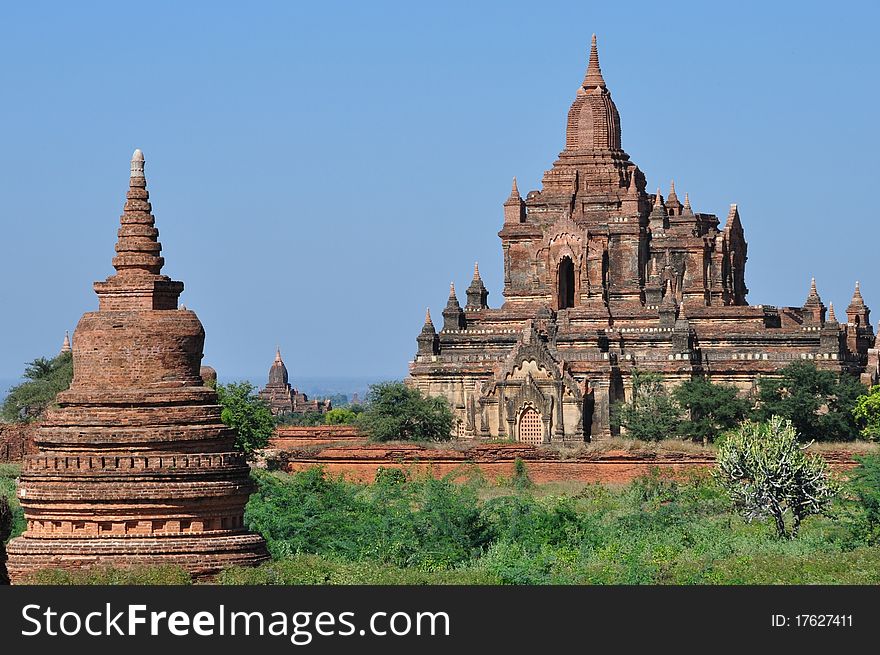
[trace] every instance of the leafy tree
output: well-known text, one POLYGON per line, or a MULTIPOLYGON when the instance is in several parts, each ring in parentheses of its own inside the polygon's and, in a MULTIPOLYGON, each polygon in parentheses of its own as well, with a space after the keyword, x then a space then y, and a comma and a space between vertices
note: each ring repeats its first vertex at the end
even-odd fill
POLYGON ((254 451, 267 446, 275 427, 275 420, 267 404, 257 396, 255 388, 251 383, 245 381, 216 385, 219 403, 222 407, 221 421, 236 432, 235 447, 250 456, 254 451))
POLYGON ((871 387, 868 393, 857 398, 853 412, 853 416, 861 427, 860 434, 863 438, 871 440, 880 440, 880 385, 876 385, 871 387))
POLYGON ((362 410, 355 411, 351 408, 347 407, 337 408, 331 410, 324 415, 324 420, 327 425, 347 425, 354 424, 362 410))
POLYGON ((807 440, 851 440, 859 434, 853 413, 858 397, 866 391, 855 378, 846 374, 838 375, 831 371, 818 370, 813 362, 797 361, 779 371, 780 377, 766 377, 759 379, 758 417, 764 421, 775 415, 790 420, 801 437, 807 440))
POLYGON ((376 441, 404 440, 425 441, 443 441, 451 439, 455 418, 445 398, 439 397, 426 397, 417 389, 411 388, 400 382, 386 382, 371 385, 367 398, 367 406, 358 418, 357 423, 370 439, 376 441))
POLYGON ((744 419, 750 408, 749 401, 738 396, 737 390, 734 386, 715 384, 703 376, 686 381, 674 390, 673 396, 677 402, 687 413, 687 419, 682 422, 681 427, 682 434, 696 441, 701 441, 704 445, 713 440, 721 433, 733 428, 744 419))
POLYGON ((828 504, 838 491, 838 485, 830 476, 827 463, 819 454, 806 454, 798 442, 798 435, 791 421, 776 415, 763 422, 745 421, 723 441, 718 450, 716 477, 730 496, 735 508, 739 510, 747 521, 769 517, 774 519, 778 538, 793 538, 797 536, 802 519, 810 515, 824 513, 828 504), (791 528, 786 527, 786 517, 791 514, 791 528))
POLYGON ((661 375, 652 372, 632 371, 632 401, 616 403, 612 408, 612 421, 615 425, 626 429, 626 436, 640 440, 655 441, 677 435, 679 431, 681 420, 681 409, 663 384, 663 379, 661 375))
POLYGON ((69 388, 73 377, 73 362, 72 353, 67 352, 50 359, 40 357, 28 364, 24 374, 26 381, 12 388, 6 398, 0 411, 5 420, 17 422, 33 420, 40 416, 53 402, 58 393, 69 388))

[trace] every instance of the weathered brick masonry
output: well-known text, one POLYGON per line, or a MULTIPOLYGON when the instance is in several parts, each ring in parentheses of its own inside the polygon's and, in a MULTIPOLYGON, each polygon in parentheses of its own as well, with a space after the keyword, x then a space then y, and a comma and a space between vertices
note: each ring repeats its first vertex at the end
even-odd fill
POLYGON ((35 438, 36 424, 1 424, 0 429, 0 462, 20 462, 25 456, 36 452, 35 438))
POLYGON ((215 391, 204 385, 200 372, 205 332, 195 313, 177 304, 184 285, 160 273, 164 263, 145 182, 142 154, 137 150, 132 161, 130 182, 113 263, 117 273, 94 285, 99 298, 99 311, 84 313, 73 336, 74 377, 70 389, 57 396, 58 407, 49 410, 35 437, 39 452, 25 458, 19 496, 26 517, 26 533, 10 543, 8 567, 12 581, 21 581, 28 573, 41 568, 76 568, 91 564, 179 564, 197 576, 208 576, 230 565, 255 564, 268 558, 264 541, 243 528, 243 508, 252 489, 248 463, 233 448, 234 434, 222 424, 215 391))
POLYGON ((673 185, 667 196, 646 193, 646 178, 621 147, 620 117, 600 70, 594 36, 586 75, 569 110, 564 151, 543 178, 543 188, 521 197, 515 181, 504 207, 501 237, 504 266, 504 303, 499 309, 489 308, 487 291, 476 268, 462 308, 452 287, 438 334, 429 313, 417 340, 418 352, 410 367, 409 383, 429 394, 447 397, 457 416, 459 437, 503 438, 532 443, 600 438, 612 433, 609 417, 610 404, 630 397, 634 369, 660 372, 671 387, 699 374, 737 387, 744 393, 751 392, 759 375, 772 374, 795 360, 810 360, 825 369, 859 375, 865 384, 877 383, 880 367, 874 333, 857 283, 843 323, 821 301, 814 282, 802 307, 752 306, 746 302, 745 266, 748 249, 737 205, 732 205, 723 226, 716 215, 693 211, 687 194, 681 203, 673 185))

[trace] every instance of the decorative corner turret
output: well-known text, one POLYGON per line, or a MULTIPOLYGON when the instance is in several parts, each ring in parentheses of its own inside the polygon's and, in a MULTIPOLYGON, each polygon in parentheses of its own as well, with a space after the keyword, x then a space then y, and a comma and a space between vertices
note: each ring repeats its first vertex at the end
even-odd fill
POLYGON ((429 307, 426 311, 425 321, 422 329, 420 333, 417 337, 418 351, 418 355, 430 356, 439 354, 439 336, 432 321, 429 307))
POLYGON ((517 184, 516 177, 513 178, 511 193, 504 204, 504 220, 505 224, 512 223, 523 223, 526 219, 526 207, 525 203, 520 195, 517 184))
POLYGON ((458 301, 455 290, 454 283, 450 283, 450 292, 447 304, 442 313, 444 320, 443 331, 454 331, 466 329, 466 322, 465 315, 458 301))
POLYGON ((466 309, 473 311, 483 310, 488 308, 487 300, 489 293, 484 284, 481 278, 479 271, 478 263, 474 264, 474 273, 472 281, 466 292, 467 298, 467 302, 466 309))

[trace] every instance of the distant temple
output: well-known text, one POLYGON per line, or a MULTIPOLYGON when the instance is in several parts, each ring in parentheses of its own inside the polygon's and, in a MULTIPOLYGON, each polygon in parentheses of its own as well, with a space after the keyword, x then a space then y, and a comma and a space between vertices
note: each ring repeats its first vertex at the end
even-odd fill
POLYGON ((277 416, 285 414, 324 413, 332 409, 331 401, 327 400, 309 400, 308 396, 290 385, 287 369, 281 357, 280 348, 276 350, 275 360, 270 368, 267 385, 259 392, 259 396, 268 404, 273 414, 277 416))
POLYGON ((521 197, 515 180, 503 208, 504 304, 499 309, 489 309, 486 290, 476 266, 463 309, 452 286, 438 334, 429 314, 417 339, 418 352, 410 367, 409 383, 430 395, 447 397, 458 418, 458 436, 511 439, 531 443, 598 438, 611 435, 610 406, 631 398, 633 370, 660 372, 670 387, 699 375, 751 392, 759 375, 773 374, 795 360, 809 360, 820 368, 860 376, 865 384, 876 384, 880 375, 880 354, 858 282, 843 323, 821 302, 814 280, 803 307, 749 306, 745 281, 747 246, 737 205, 732 204, 723 227, 715 214, 694 212, 687 194, 680 202, 673 183, 667 196, 646 193, 646 177, 622 150, 619 114, 601 72, 594 35, 586 75, 568 112, 564 150, 543 179, 543 188, 521 197))

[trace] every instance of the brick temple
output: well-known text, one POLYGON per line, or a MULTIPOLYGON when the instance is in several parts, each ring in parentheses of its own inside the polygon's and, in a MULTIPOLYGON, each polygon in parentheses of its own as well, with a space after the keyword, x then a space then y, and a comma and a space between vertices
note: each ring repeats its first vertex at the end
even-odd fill
POLYGON ((270 368, 267 385, 259 391, 259 397, 263 399, 269 407, 273 415, 280 416, 287 414, 326 413, 333 407, 330 400, 309 399, 306 394, 291 386, 287 368, 281 357, 280 347, 276 351, 276 356, 270 368))
POLYGON ((34 439, 39 452, 24 459, 19 496, 26 518, 26 532, 9 544, 8 569, 13 582, 40 568, 78 568, 89 565, 173 564, 182 566, 198 577, 209 576, 230 565, 252 565, 268 559, 264 539, 243 529, 243 508, 252 490, 248 463, 233 447, 234 435, 221 421, 215 390, 204 385, 200 372, 205 332, 195 313, 177 304, 184 285, 160 273, 164 262, 145 181, 143 156, 138 149, 132 158, 130 181, 113 263, 117 273, 93 286, 99 298, 99 311, 84 313, 73 335, 74 378, 69 390, 57 395, 57 407, 49 410, 34 439))
POLYGON ((503 226, 500 232, 504 266, 504 303, 497 309, 488 307, 488 293, 476 268, 462 308, 452 286, 438 334, 429 313, 422 328, 408 382, 430 395, 447 397, 459 420, 459 437, 503 438, 531 443, 598 438, 611 435, 610 404, 630 398, 632 373, 636 369, 661 373, 670 388, 696 375, 735 385, 743 394, 752 391, 759 375, 771 375, 794 360, 810 360, 821 368, 861 376, 865 384, 876 383, 880 367, 874 333, 857 283, 843 324, 821 300, 814 281, 801 308, 748 304, 745 277, 747 243, 737 206, 732 204, 723 224, 716 215, 694 211, 687 194, 680 201, 673 184, 667 195, 646 193, 646 178, 621 147, 620 116, 601 72, 594 35, 586 73, 568 113, 564 150, 543 178, 542 189, 521 197, 515 181, 503 208, 503 226))

